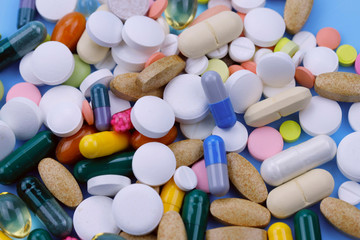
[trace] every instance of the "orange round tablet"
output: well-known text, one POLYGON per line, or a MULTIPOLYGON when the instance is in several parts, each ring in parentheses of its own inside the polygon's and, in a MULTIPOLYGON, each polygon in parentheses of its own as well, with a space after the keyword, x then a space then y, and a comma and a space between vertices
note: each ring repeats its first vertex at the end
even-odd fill
POLYGON ((230 76, 234 73, 240 70, 244 70, 246 69, 241 66, 236 64, 233 65, 229 66, 229 74, 230 76))
POLYGON ((255 75, 256 73, 256 66, 257 66, 255 62, 251 61, 245 61, 247 62, 243 62, 241 65, 241 67, 245 68, 245 69, 250 71, 254 73, 255 75))
POLYGON ((145 68, 152 64, 153 63, 161 59, 162 58, 166 57, 165 56, 164 54, 160 52, 155 52, 157 53, 152 54, 146 62, 145 64, 145 68))
POLYGON ((341 41, 341 37, 339 32, 335 29, 331 27, 326 27, 318 31, 316 36, 316 40, 319 47, 320 46, 327 47, 334 50, 338 47, 341 41))
POLYGON ((225 11, 229 11, 232 10, 227 7, 228 6, 221 5, 217 5, 217 6, 210 8, 203 12, 190 23, 188 27, 190 27, 215 15, 221 12, 225 11))
POLYGON ((93 125, 94 123, 94 116, 93 111, 88 101, 86 100, 84 100, 82 104, 82 113, 85 120, 88 124, 89 125, 93 125))
POLYGON ((303 86, 308 88, 312 88, 314 86, 315 78, 315 77, 307 68, 300 66, 296 68, 295 75, 295 79, 297 83, 303 86))
POLYGON ((156 0, 152 5, 150 8, 148 12, 148 17, 149 17, 156 20, 157 19, 158 19, 165 10, 166 9, 168 4, 168 0, 156 0))

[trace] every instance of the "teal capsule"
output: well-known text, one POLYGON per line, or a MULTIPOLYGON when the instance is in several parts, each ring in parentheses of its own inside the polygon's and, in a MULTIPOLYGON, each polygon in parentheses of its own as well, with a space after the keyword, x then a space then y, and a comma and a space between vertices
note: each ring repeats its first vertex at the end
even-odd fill
POLYGON ((105 233, 101 233, 96 235, 91 239, 94 240, 126 240, 126 239, 116 234, 105 233))
POLYGON ((97 10, 98 6, 98 1, 96 0, 78 0, 77 6, 76 8, 76 12, 80 12, 81 13, 86 17, 87 17, 97 10))
POLYGON ((32 231, 31 231, 27 239, 28 240, 52 240, 52 238, 50 234, 46 230, 42 229, 36 229, 32 231))
POLYGON ((180 30, 181 30, 187 27, 193 20, 196 14, 198 3, 197 1, 193 0, 168 0, 168 5, 165 11, 165 18, 168 24, 175 29, 180 30))
POLYGON ((134 152, 128 152, 124 153, 116 154, 109 156, 105 157, 96 159, 84 160, 80 161, 74 166, 73 173, 75 178, 80 182, 86 182, 91 178, 96 176, 110 174, 125 175, 127 176, 132 175, 132 161, 134 152))
POLYGON ((183 204, 182 217, 184 222, 187 234, 188 239, 195 240, 203 240, 204 238, 207 225, 207 221, 210 204, 209 196, 205 192, 196 189, 186 194, 183 204))
POLYGON ((59 204, 48 190, 37 178, 31 176, 23 179, 17 184, 17 192, 20 198, 24 200, 27 205, 37 216, 44 224, 51 234, 57 237, 66 237, 71 233, 72 229, 72 220, 69 216, 59 204))
POLYGON ((56 136, 49 131, 42 131, 29 140, 24 144, 13 152, 0 162, 0 184, 10 184, 14 182, 19 178, 37 166, 40 161, 50 153, 54 151, 57 145, 57 140, 56 136))
POLYGON ((321 240, 321 232, 320 228, 319 219, 317 215, 314 211, 307 209, 303 209, 296 213, 294 217, 295 236, 296 240, 321 240))

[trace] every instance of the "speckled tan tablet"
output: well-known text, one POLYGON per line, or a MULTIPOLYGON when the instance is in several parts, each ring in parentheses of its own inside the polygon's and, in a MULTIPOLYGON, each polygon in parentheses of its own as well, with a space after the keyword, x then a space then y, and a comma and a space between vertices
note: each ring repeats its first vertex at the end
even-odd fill
POLYGON ((126 74, 121 74, 115 77, 110 83, 110 88, 113 93, 120 98, 130 101, 135 101, 144 96, 150 95, 151 96, 156 96, 162 98, 163 92, 163 88, 156 89, 148 92, 143 92, 140 87, 136 84, 136 80, 139 73, 124 73, 126 74))
POLYGON ((121 232, 119 235, 127 240, 157 240, 157 236, 152 234, 145 235, 141 236, 135 236, 128 234, 124 232, 121 232))
POLYGON ((188 140, 184 140, 176 142, 175 142, 167 146, 173 151, 173 152, 176 158, 176 163, 177 161, 176 168, 177 168, 181 166, 188 166, 194 163, 202 157, 204 153, 203 150, 203 142, 199 139, 186 139, 188 140))
POLYGON ((286 0, 286 2, 284 12, 284 18, 287 32, 291 34, 295 34, 300 31, 303 26, 306 22, 311 12, 313 4, 313 0, 286 0))
POLYGON ((210 211, 213 216, 221 222, 226 224, 233 225, 251 227, 266 227, 270 223, 271 215, 269 210, 261 205, 244 199, 236 198, 224 198, 222 199, 218 199, 212 202, 210 206, 210 211))
POLYGON ((141 88, 143 92, 146 92, 157 89, 165 85, 185 69, 185 63, 180 57, 176 55, 171 55, 173 56, 168 56, 158 60, 147 67, 137 76, 137 83, 141 88))
POLYGON ((337 101, 348 102, 360 102, 360 75, 354 73, 342 72, 333 72, 321 74, 316 78, 314 88, 315 90, 320 96, 337 101))
POLYGON ((360 238, 360 210, 354 206, 342 200, 330 197, 327 197, 321 201, 320 208, 321 212, 324 216, 333 226, 337 228, 341 231, 354 237, 360 238))
POLYGON ((268 192, 265 184, 260 174, 252 164, 246 159, 237 153, 228 153, 227 156, 229 177, 231 181, 241 194, 248 199, 252 201, 257 203, 261 203, 265 201, 268 195, 268 192))
POLYGON ((183 221, 179 213, 175 211, 167 211, 163 216, 161 220, 159 225, 158 230, 157 240, 187 240, 187 235, 183 221))
POLYGON ((43 158, 38 165, 38 170, 41 178, 45 185, 48 189, 54 196, 57 199, 65 205, 73 208, 79 205, 83 199, 83 196, 80 188, 77 182, 73 176, 62 164, 55 160, 51 158, 43 158))
POLYGON ((262 229, 246 227, 234 226, 231 226, 227 227, 223 227, 211 229, 206 231, 206 240, 266 240, 267 238, 267 233, 266 231, 262 229))

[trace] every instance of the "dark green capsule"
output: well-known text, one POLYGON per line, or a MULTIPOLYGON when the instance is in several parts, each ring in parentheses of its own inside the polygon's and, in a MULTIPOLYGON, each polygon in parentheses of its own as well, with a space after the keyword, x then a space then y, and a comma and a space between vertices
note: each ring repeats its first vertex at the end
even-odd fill
POLYGON ((105 233, 101 233, 96 235, 91 239, 94 240, 126 240, 126 239, 116 234, 105 233))
POLYGON ((72 220, 69 216, 59 204, 48 190, 37 178, 31 176, 23 179, 17 184, 17 192, 19 196, 44 224, 51 234, 57 237, 66 237, 71 233, 72 229, 72 220))
POLYGON ((294 221, 295 233, 296 240, 321 240, 321 234, 319 220, 317 215, 314 211, 307 209, 303 209, 296 213, 294 217, 294 221))
POLYGON ((52 238, 50 234, 46 230, 42 229, 36 229, 32 231, 31 231, 27 239, 28 240, 52 240, 52 238))
POLYGON ((207 194, 204 192, 196 189, 186 194, 184 200, 182 209, 182 218, 184 222, 187 234, 188 239, 193 240, 203 240, 204 238, 207 225, 207 221, 210 204, 210 201, 207 194))
POLYGON ((73 172, 76 179, 80 182, 85 182, 91 178, 96 176, 109 174, 113 174, 124 175, 128 176, 132 174, 132 161, 134 152, 128 152, 124 153, 116 154, 109 156, 105 157, 96 159, 91 159, 83 160, 77 163, 74 167, 73 172))
POLYGON ((50 153, 53 152, 57 145, 57 138, 49 131, 42 131, 26 142, 25 144, 18 148, 4 159, 0 163, 0 184, 10 184, 14 182, 19 178, 37 166, 40 161, 50 153))

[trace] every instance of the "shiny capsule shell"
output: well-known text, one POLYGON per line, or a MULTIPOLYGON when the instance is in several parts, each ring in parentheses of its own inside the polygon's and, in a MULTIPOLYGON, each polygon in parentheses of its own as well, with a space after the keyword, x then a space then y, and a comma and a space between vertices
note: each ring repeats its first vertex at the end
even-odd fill
POLYGON ((47 231, 44 229, 38 228, 40 229, 36 229, 32 231, 31 231, 27 239, 28 240, 52 240, 52 238, 48 231, 47 231))
POLYGON ((319 219, 317 215, 314 211, 307 209, 303 209, 296 213, 294 218, 295 236, 296 240, 322 240, 321 235, 319 219))
POLYGON ((176 185, 173 178, 171 178, 164 186, 161 192, 160 196, 162 200, 164 207, 164 213, 168 212, 169 211, 173 211, 180 212, 180 211, 183 201, 185 194, 186 193, 179 188, 176 185))
POLYGON ((280 222, 278 222, 271 225, 268 230, 268 240, 293 240, 292 233, 290 228, 287 224, 280 222))
POLYGON ((91 239, 94 240, 126 240, 126 239, 116 234, 106 233, 100 233, 96 235, 91 239))
POLYGON ((176 0, 168 0, 168 5, 165 11, 165 18, 168 24, 174 28, 175 29, 180 30, 186 28, 193 20, 196 14, 197 8, 197 1, 191 0, 180 1, 176 0))

